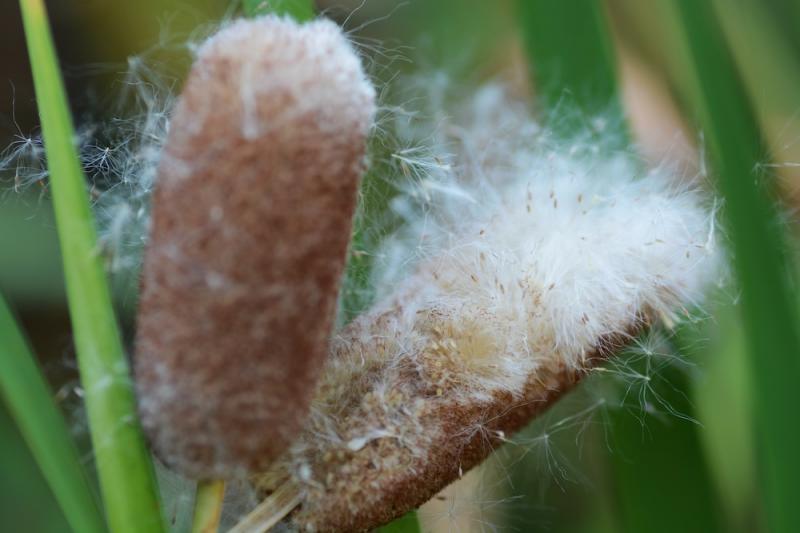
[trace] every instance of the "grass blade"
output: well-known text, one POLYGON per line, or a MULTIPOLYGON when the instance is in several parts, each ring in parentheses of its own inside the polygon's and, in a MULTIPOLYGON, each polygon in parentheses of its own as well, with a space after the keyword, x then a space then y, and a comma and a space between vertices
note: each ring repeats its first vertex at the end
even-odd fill
POLYGON ((2 353, 0 357, 0 392, 51 489, 71 526, 76 531, 91 533, 106 531, 102 516, 94 499, 88 478, 80 463, 79 456, 66 423, 54 402, 49 388, 37 365, 35 360, 4 299, 0 295, 0 338, 2 342, 2 353))
MULTIPOLYGON (((668 533, 679 531, 686 533, 709 533, 724 531, 720 526, 720 514, 697 424, 671 416, 662 421, 656 416, 643 420, 623 409, 612 415, 611 426, 613 449, 612 463, 616 485, 617 515, 619 531, 631 532, 668 533), (666 461, 665 457, 680 458, 666 461)), ((693 414, 694 406, 682 392, 690 390, 690 383, 684 369, 672 367, 658 370, 658 394, 661 401, 669 402, 670 408, 685 415, 693 414)), ((642 407, 642 416, 647 416, 642 407)), ((643 368, 637 371, 648 372, 643 368)))
POLYGON ((288 15, 300 22, 313 19, 315 15, 314 8, 312 0, 243 0, 242 4, 244 12, 247 17, 253 17, 269 13, 273 13, 281 15, 288 15))
POLYGON ((749 364, 740 314, 737 307, 722 303, 709 310, 717 325, 698 328, 685 338, 690 357, 699 360, 704 370, 704 379, 695 381, 692 391, 692 398, 696 403, 696 411, 703 425, 703 448, 724 515, 724 530, 730 533, 749 533, 756 530, 757 487, 750 387, 749 364))
MULTIPOLYGON (((564 103, 574 106, 585 115, 590 116, 610 111, 621 114, 617 93, 617 78, 613 48, 608 32, 602 2, 595 0, 554 1, 548 0, 518 0, 521 27, 539 104, 542 109, 552 111, 561 109, 564 103)), ((585 117, 568 113, 552 125, 568 135, 586 126, 585 117)))
POLYGON ((797 380, 800 375, 800 333, 781 232, 770 197, 772 184, 756 172, 766 153, 748 100, 708 0, 679 0, 673 4, 691 67, 688 97, 705 132, 710 156, 718 178, 719 187, 726 200, 726 209, 735 256, 734 264, 740 287, 745 332, 747 339, 754 396, 755 420, 758 436, 759 465, 768 529, 776 533, 800 531, 800 508, 796 501, 800 488, 800 418, 787 413, 800 402, 797 380))
POLYGON ((91 434, 108 522, 113 532, 142 532, 163 530, 153 469, 145 442, 137 421, 135 403, 130 375, 113 309, 108 283, 97 247, 97 238, 86 189, 86 184, 73 142, 74 130, 53 44, 43 0, 20 0, 51 181, 53 201, 63 261, 68 299, 82 384, 84 388, 91 434))

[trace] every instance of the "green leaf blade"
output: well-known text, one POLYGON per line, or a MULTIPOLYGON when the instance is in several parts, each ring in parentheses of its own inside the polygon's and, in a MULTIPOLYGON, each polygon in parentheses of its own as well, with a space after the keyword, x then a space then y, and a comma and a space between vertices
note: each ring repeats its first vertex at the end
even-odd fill
POLYGON ((602 3, 597 0, 554 1, 546 0, 517 0, 523 39, 529 60, 530 73, 533 79, 538 104, 541 109, 551 113, 559 112, 560 116, 550 125, 566 136, 574 135, 586 127, 586 118, 610 112, 616 115, 614 119, 623 118, 617 91, 618 86, 614 52, 602 3))
POLYGON ((797 379, 800 374, 800 330, 787 260, 784 254, 785 245, 771 197, 773 185, 756 173, 766 154, 753 111, 708 1, 678 0, 674 6, 691 64, 689 97, 705 132, 710 155, 717 174, 719 187, 725 198, 727 215, 734 252, 734 265, 741 291, 742 307, 752 378, 762 492, 769 530, 777 533, 800 531, 800 508, 795 500, 800 488, 800 418, 792 415, 790 409, 800 403, 797 379))
POLYGON ((107 518, 113 532, 163 532, 154 472, 143 436, 137 422, 135 401, 128 367, 113 310, 109 286, 97 247, 97 237, 80 162, 73 143, 74 129, 42 0, 20 0, 51 181, 53 201, 63 262, 68 299, 82 384, 84 388, 90 428, 107 518))
POLYGON ((0 295, 0 338, 2 342, 2 355, 0 359, 0 394, 4 399, 22 434, 68 521, 75 531, 92 533, 105 531, 104 521, 94 498, 87 475, 80 463, 79 455, 70 434, 67 424, 53 401, 51 392, 5 300, 0 295))

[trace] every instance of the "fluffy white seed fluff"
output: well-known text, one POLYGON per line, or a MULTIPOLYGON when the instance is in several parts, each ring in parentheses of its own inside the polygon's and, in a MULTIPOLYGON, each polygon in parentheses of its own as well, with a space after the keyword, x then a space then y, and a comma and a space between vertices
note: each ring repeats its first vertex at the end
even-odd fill
POLYGON ((391 295, 401 278, 416 270, 414 305, 406 305, 409 316, 419 308, 442 309, 461 315, 464 323, 480 323, 490 336, 505 343, 497 348, 507 372, 496 385, 514 390, 528 369, 520 369, 544 354, 529 351, 533 340, 545 336, 552 339, 552 350, 569 365, 579 365, 602 337, 625 332, 642 312, 669 323, 701 302, 708 283, 719 275, 714 206, 703 192, 684 183, 667 168, 645 169, 629 154, 608 155, 597 142, 579 141, 569 145, 553 141, 530 117, 523 104, 510 99, 501 86, 491 85, 478 91, 468 104, 459 124, 447 123, 444 146, 455 153, 428 156, 435 168, 407 183, 406 193, 395 200, 394 208, 406 220, 405 228, 385 241, 375 282, 379 298, 391 295))
MULTIPOLYGON (((407 161, 409 182, 393 206, 407 224, 384 243, 376 282, 378 303, 333 338, 332 353, 312 408, 312 419, 289 453, 267 473, 261 486, 269 492, 275 480, 291 477, 303 496, 301 509, 291 520, 308 530, 360 530, 375 526, 422 501, 397 492, 397 486, 431 495, 488 454, 493 442, 504 439, 502 417, 533 402, 548 403, 595 363, 588 360, 608 351, 608 339, 627 339, 646 324, 661 320, 670 325, 702 300, 703 292, 718 272, 713 208, 702 193, 676 181, 665 168, 645 171, 627 154, 610 155, 592 142, 555 143, 531 120, 523 105, 510 100, 502 89, 493 85, 478 92, 458 121, 443 121, 440 140, 451 154, 430 152, 429 157, 407 161)), ((507 425, 518 429, 519 419, 507 425)))

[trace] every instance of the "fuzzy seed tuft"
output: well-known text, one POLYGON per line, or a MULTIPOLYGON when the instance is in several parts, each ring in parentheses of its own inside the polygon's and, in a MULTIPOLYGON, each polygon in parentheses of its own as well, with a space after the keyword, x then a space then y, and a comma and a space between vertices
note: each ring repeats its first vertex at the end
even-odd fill
POLYGON ((408 227, 387 240, 382 255, 393 265, 416 257, 414 269, 376 284, 383 299, 333 337, 331 358, 322 376, 308 424, 289 449, 255 484, 265 495, 289 484, 297 489, 299 505, 287 520, 300 531, 368 531, 417 507, 490 455, 494 449, 574 386, 585 375, 632 340, 636 334, 656 321, 672 322, 680 312, 699 303, 708 284, 719 277, 713 210, 700 192, 678 184, 664 168, 645 172, 626 156, 608 155, 589 146, 548 147, 543 131, 526 116, 526 111, 495 87, 487 87, 475 97, 471 123, 445 125, 457 136, 444 142, 457 152, 450 170, 422 175, 394 205, 407 216, 408 227))

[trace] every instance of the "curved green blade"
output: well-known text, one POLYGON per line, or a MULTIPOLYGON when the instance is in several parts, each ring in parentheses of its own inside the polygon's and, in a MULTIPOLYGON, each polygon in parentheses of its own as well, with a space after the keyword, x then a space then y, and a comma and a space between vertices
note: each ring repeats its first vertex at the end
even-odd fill
POLYGON ((718 179, 718 185, 726 200, 726 209, 734 251, 734 264, 741 291, 742 313, 749 352, 763 500, 769 531, 781 533, 800 531, 800 507, 796 503, 800 490, 800 417, 792 416, 791 409, 800 403, 797 379, 800 374, 800 328, 785 250, 784 240, 771 197, 773 184, 756 171, 767 156, 751 106, 708 0, 678 0, 672 4, 690 62, 688 97, 705 132, 710 156, 718 179))
POLYGON ((91 435, 106 515, 113 532, 163 532, 154 472, 146 445, 138 424, 131 380, 116 321, 102 259, 98 253, 96 232, 86 189, 86 183, 73 142, 74 130, 53 44, 43 0, 20 0, 49 170, 53 201, 63 262, 68 299, 82 384, 84 389, 91 435))
POLYGON ((94 499, 88 478, 80 463, 78 452, 71 437, 67 424, 53 401, 51 392, 5 300, 0 295, 0 394, 7 405, 36 461, 74 531, 91 533, 106 531, 103 519, 94 499))

